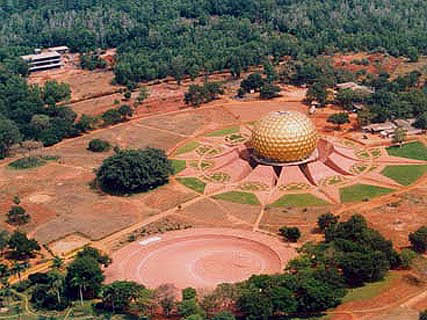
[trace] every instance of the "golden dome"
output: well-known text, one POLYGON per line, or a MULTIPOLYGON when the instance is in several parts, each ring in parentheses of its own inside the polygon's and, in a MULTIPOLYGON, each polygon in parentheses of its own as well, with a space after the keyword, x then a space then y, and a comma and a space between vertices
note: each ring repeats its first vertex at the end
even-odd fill
POLYGON ((258 121, 255 125, 252 133, 251 144, 254 149, 255 156, 259 159, 274 163, 295 162, 305 160, 313 153, 317 146, 318 136, 316 129, 310 119, 302 113, 295 111, 280 111, 270 113, 258 121))

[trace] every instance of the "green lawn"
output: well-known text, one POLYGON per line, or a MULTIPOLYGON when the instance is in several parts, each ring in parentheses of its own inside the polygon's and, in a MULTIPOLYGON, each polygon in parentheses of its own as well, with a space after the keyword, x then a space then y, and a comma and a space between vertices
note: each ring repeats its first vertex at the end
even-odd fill
POLYGON ((427 165, 400 165, 396 166, 389 166, 385 167, 381 173, 385 176, 390 178, 399 183, 406 186, 411 184, 420 178, 427 170, 427 165))
POLYGON ((329 203, 312 195, 308 193, 305 194, 290 194, 282 196, 282 197, 278 200, 269 206, 274 207, 282 207, 286 206, 297 207, 309 207, 324 206, 329 204, 329 203))
POLYGON ((388 147, 387 150, 388 154, 392 156, 407 158, 419 160, 423 160, 427 161, 427 148, 423 143, 419 142, 413 142, 402 145, 401 147, 397 146, 388 147))
POLYGON ((387 289, 391 282, 399 276, 396 273, 388 272, 384 279, 384 280, 372 283, 369 283, 362 287, 351 289, 348 291, 347 295, 343 298, 342 302, 344 303, 353 301, 368 300, 376 296, 387 289))
POLYGON ((184 170, 186 167, 186 161, 184 160, 177 160, 173 159, 175 160, 171 160, 173 171, 174 174, 177 174, 184 170))
POLYGON ((190 142, 180 147, 175 151, 175 155, 183 154, 186 153, 190 152, 194 150, 198 147, 199 147, 200 143, 193 141, 190 142))
POLYGON ((203 193, 206 185, 204 182, 197 178, 191 177, 187 178, 178 178, 177 180, 185 186, 197 192, 202 193, 203 193))
POLYGON ((390 193, 390 192, 394 191, 393 189, 385 188, 372 185, 358 184, 340 189, 340 194, 341 202, 354 202, 372 198, 390 193))
POLYGON ((232 127, 223 129, 209 133, 205 136, 210 137, 215 137, 222 136, 234 133, 239 132, 240 128, 236 126, 237 127, 232 127))
POLYGON ((231 191, 229 192, 223 193, 212 197, 215 199, 222 200, 236 203, 254 205, 259 205, 260 203, 255 194, 246 192, 235 191, 231 191))

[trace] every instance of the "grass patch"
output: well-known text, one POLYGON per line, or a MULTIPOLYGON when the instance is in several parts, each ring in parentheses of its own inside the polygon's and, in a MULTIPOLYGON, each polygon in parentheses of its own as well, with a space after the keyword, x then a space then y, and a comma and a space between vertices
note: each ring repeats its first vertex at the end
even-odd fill
POLYGON ((269 206, 272 207, 282 207, 286 206, 297 207, 308 207, 325 206, 329 204, 327 201, 318 198, 308 193, 305 194, 290 194, 282 196, 279 200, 278 200, 269 206))
POLYGON ((396 166, 389 166, 385 167, 381 173, 385 176, 390 178, 402 185, 406 186, 411 184, 420 178, 427 170, 427 165, 400 165, 396 166))
POLYGON ((387 287, 391 284, 392 280, 396 279, 398 276, 396 273, 388 272, 385 277, 384 280, 372 283, 369 283, 362 287, 358 288, 350 289, 345 297, 343 298, 342 302, 345 303, 353 301, 368 300, 373 298, 382 292, 385 291, 387 287))
POLYGON ((175 155, 177 155, 187 153, 192 151, 198 148, 200 144, 200 143, 193 141, 190 142, 180 147, 175 151, 175 155))
POLYGON ((246 192, 235 191, 232 191, 228 192, 213 196, 214 199, 227 201, 236 203, 252 205, 259 205, 260 203, 255 194, 246 192))
POLYGON ((30 156, 31 157, 27 157, 19 159, 10 163, 8 166, 9 167, 16 170, 21 170, 34 168, 44 166, 42 165, 46 164, 46 160, 44 160, 38 157, 30 156))
POLYGON ((373 185, 357 184, 352 186, 351 186, 340 189, 340 194, 341 202, 350 202, 361 201, 367 199, 371 199, 375 197, 385 195, 395 190, 376 186, 373 185))
POLYGON ((207 184, 197 178, 190 177, 188 178, 179 178, 177 179, 180 183, 189 188, 197 192, 202 193, 203 193, 206 185, 207 184))
POLYGON ((423 160, 427 161, 427 148, 423 143, 419 142, 411 142, 413 143, 408 143, 401 146, 401 147, 397 146, 393 146, 389 147, 386 149, 389 155, 393 156, 406 158, 418 160, 423 160))
POLYGON ((209 133, 205 136, 210 137, 215 137, 222 136, 230 134, 239 132, 240 128, 236 126, 237 127, 232 127, 219 130, 209 133))
POLYGON ((184 160, 176 160, 174 158, 171 162, 173 170, 173 174, 175 175, 181 172, 185 169, 186 169, 186 161, 184 160))

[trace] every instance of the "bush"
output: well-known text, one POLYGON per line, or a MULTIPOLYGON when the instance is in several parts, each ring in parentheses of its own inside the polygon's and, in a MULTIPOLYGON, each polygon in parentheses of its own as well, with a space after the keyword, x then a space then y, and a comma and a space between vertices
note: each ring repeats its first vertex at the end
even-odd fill
POLYGON ((279 87, 269 83, 267 83, 263 85, 260 90, 260 98, 265 99, 271 99, 278 96, 279 93, 281 89, 279 87))
POLYGON ((423 310, 425 311, 421 311, 419 315, 419 320, 427 320, 427 310, 423 310))
POLYGON ((400 254, 401 267, 404 269, 409 269, 411 265, 413 259, 417 257, 417 255, 414 251, 404 248, 400 254))
POLYGON ((296 227, 288 227, 284 226, 279 229, 280 234, 288 241, 291 242, 297 242, 298 240, 301 236, 300 230, 296 227))
POLYGON ((126 150, 120 151, 116 154, 106 159, 98 170, 96 175, 96 179, 100 187, 106 192, 119 195, 124 194, 148 191, 168 182, 168 178, 173 172, 172 164, 163 151, 158 149, 151 148, 147 148, 143 150, 126 150))
POLYGON ((123 121, 122 117, 119 111, 115 109, 109 109, 102 114, 102 118, 104 122, 104 125, 109 126, 107 125, 112 125, 120 123, 122 121, 123 121))
POLYGON ((411 243, 413 250, 418 253, 425 253, 427 248, 427 227, 423 226, 414 232, 409 234, 409 240, 411 243))
POLYGON ((27 157, 16 160, 9 164, 8 166, 14 169, 20 170, 25 169, 27 169, 39 167, 45 164, 45 161, 39 158, 40 157, 36 157, 30 156, 32 157, 27 157))
POLYGON ((12 206, 8 213, 7 214, 7 223, 14 225, 21 225, 25 224, 30 220, 30 216, 26 213, 26 211, 23 207, 19 206, 12 206))
POLYGON ((104 152, 110 150, 111 146, 109 142, 104 140, 98 139, 92 139, 89 143, 87 149, 93 152, 104 152))

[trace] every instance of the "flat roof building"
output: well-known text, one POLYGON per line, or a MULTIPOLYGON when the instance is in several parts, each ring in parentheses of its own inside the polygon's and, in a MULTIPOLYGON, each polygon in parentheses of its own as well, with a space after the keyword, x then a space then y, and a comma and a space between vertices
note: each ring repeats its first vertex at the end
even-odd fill
POLYGON ((52 52, 44 52, 37 54, 33 54, 22 56, 20 57, 28 63, 30 72, 46 70, 54 68, 60 68, 62 65, 61 56, 58 52, 54 51, 52 52))

